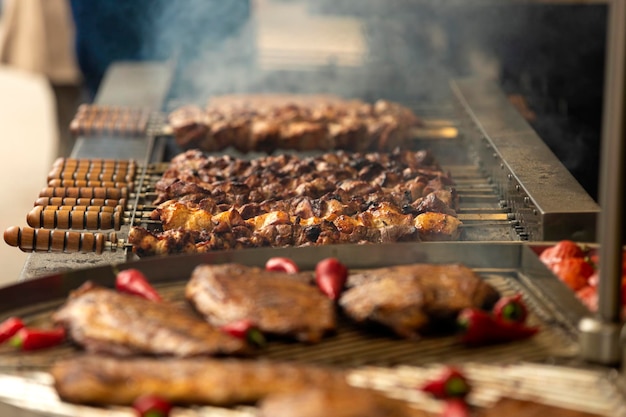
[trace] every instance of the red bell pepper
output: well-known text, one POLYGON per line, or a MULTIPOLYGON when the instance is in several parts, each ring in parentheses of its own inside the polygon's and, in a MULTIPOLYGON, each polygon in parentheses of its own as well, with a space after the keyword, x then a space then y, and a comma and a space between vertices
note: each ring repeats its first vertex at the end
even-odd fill
POLYGON ((274 271, 290 273, 295 273, 299 272, 299 268, 296 263, 292 260, 288 258, 284 257, 271 257, 266 263, 264 268, 268 271, 274 271))
POLYGON ((137 398, 132 405, 138 417, 169 417, 173 405, 167 400, 157 395, 144 395, 137 398))
POLYGON ((161 302, 162 298, 158 292, 151 286, 143 273, 136 269, 127 269, 119 272, 116 276, 116 282, 115 284, 118 291, 142 297, 152 301, 161 302))
POLYGON ((221 330, 234 337, 245 340, 254 346, 261 347, 265 346, 266 342, 262 332, 249 320, 244 319, 229 323, 221 327, 221 330))
POLYGON ((437 379, 426 382, 421 388, 421 390, 430 394, 437 399, 464 398, 469 394, 471 388, 470 383, 460 370, 454 367, 446 367, 441 375, 437 379))
POLYGON ((315 271, 315 280, 320 290, 330 298, 334 300, 338 298, 346 283, 348 275, 348 268, 337 259, 335 258, 326 258, 317 263, 315 271))
POLYGON ((522 294, 519 293, 512 296, 504 297, 500 298, 493 307, 493 315, 498 319, 502 321, 516 323, 525 323, 528 315, 528 310, 522 298, 522 294))
POLYGON ((8 340, 12 337, 21 329, 25 327, 24 323, 20 318, 16 317, 11 317, 3 321, 0 325, 0 343, 3 343, 8 340))
POLYGON ((23 327, 10 340, 11 345, 24 351, 28 351, 42 349, 52 347, 60 344, 66 339, 66 332, 63 327, 59 327, 51 329, 40 329, 23 327))
POLYGON ((502 321, 497 319, 485 311, 473 308, 466 308, 458 315, 457 322, 463 331, 461 335, 461 340, 466 344, 472 346, 478 346, 527 339, 535 335, 540 330, 536 327, 529 327, 522 323, 514 323, 502 321))

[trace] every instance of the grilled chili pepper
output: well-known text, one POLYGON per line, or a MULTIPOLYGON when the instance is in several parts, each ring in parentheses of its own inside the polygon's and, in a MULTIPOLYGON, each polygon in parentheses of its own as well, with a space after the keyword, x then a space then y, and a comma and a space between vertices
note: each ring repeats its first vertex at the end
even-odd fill
POLYGON ((265 338, 260 330, 249 320, 244 319, 229 323, 221 327, 221 330, 229 334, 234 337, 245 340, 254 346, 261 347, 265 346, 266 342, 265 338))
POLYGON ((168 400, 156 395, 144 395, 137 398, 133 403, 133 407, 138 417, 165 417, 169 416, 173 405, 168 400))
POLYGON ((266 263, 264 268, 268 271, 276 271, 290 273, 295 273, 299 272, 299 268, 296 263, 292 260, 288 258, 284 257, 271 257, 266 263))
POLYGON ((497 319, 488 313, 482 310, 471 308, 463 310, 458 317, 457 322, 463 330, 461 340, 466 344, 472 346, 477 346, 489 344, 502 343, 511 341, 527 339, 535 335, 538 331, 538 327, 529 327, 521 323, 515 323, 502 321, 497 319))
POLYGON ((3 343, 8 340, 13 336, 21 329, 25 327, 24 323, 20 318, 16 317, 11 317, 3 321, 0 325, 0 343, 3 343))
POLYGON ((470 409, 469 405, 465 401, 461 399, 450 399, 445 402, 442 412, 442 417, 471 417, 470 409))
POLYGON ((63 342, 66 336, 66 332, 63 327, 59 327, 52 329, 40 329, 23 327, 10 340, 11 345, 24 351, 37 350, 55 346, 63 342))
POLYGON ((460 370, 454 367, 446 367, 442 374, 436 380, 429 381, 422 386, 421 390, 430 394, 436 398, 441 399, 460 398, 464 398, 469 394, 471 387, 467 379, 460 370))
POLYGON ((152 301, 162 301, 162 298, 156 290, 151 286, 143 273, 136 269, 127 269, 119 272, 116 276, 116 282, 115 284, 118 291, 142 297, 152 301))
POLYGON ((502 321, 516 323, 525 323, 528 315, 528 310, 522 298, 522 294, 520 293, 511 296, 500 298, 493 308, 493 316, 502 321))
POLYGON ((338 298, 346 282, 348 275, 348 268, 337 259, 335 258, 327 258, 317 263, 315 271, 315 280, 320 290, 330 298, 334 300, 338 298))

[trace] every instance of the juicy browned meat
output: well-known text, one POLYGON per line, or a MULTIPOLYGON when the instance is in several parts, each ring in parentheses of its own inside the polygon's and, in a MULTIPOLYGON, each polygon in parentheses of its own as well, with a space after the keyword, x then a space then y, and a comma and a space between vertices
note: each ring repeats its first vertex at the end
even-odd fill
POLYGON ((413 264, 369 270, 350 276, 348 284, 350 288, 344 292, 339 303, 349 317, 358 322, 375 322, 385 325, 401 337, 416 337, 431 325, 435 326, 443 320, 454 318, 463 309, 469 307, 487 307, 493 304, 499 296, 496 290, 484 281, 469 268, 462 265, 413 264))
POLYGON ((334 387, 330 388, 320 386, 300 391, 270 395, 260 403, 260 417, 398 417, 424 417, 431 416, 431 414, 411 407, 404 401, 392 399, 372 390, 347 386, 338 388, 334 387))
POLYGON ((407 108, 399 104, 381 100, 372 105, 356 100, 347 101, 335 96, 275 95, 256 95, 225 96, 213 98, 205 110, 192 106, 185 106, 171 112, 168 119, 177 143, 184 148, 197 147, 209 151, 221 150, 231 145, 241 152, 258 151, 273 151, 277 149, 315 150, 344 149, 359 151, 368 149, 389 150, 412 138, 412 128, 421 125, 421 121, 407 108))
POLYGON ((309 284, 313 279, 311 274, 303 273, 294 276, 286 273, 266 271, 260 268, 243 266, 238 264, 223 264, 221 265, 201 265, 196 267, 186 287, 186 296, 201 314, 211 323, 218 326, 244 319, 250 320, 258 326, 260 330, 269 333, 292 336, 301 341, 318 342, 326 332, 335 329, 335 309, 332 301, 321 293, 318 288, 309 284))
POLYGON ((502 416, 527 417, 542 417, 546 416, 555 417, 601 417, 598 414, 562 408, 531 401, 508 398, 501 398, 496 404, 489 408, 484 408, 479 410, 476 417, 498 417, 502 416))
POLYGON ((74 403, 112 405, 129 405, 139 396, 150 392, 176 404, 204 404, 225 406, 229 405, 254 403, 270 394, 283 393, 315 386, 342 387, 346 384, 344 373, 319 367, 276 362, 227 359, 220 360, 201 358, 188 359, 172 358, 120 358, 88 355, 58 361, 51 370, 55 388, 62 400, 74 403))
POLYGON ((135 296, 119 293, 112 290, 87 283, 69 297, 67 303, 54 313, 53 320, 66 328, 72 340, 90 352, 109 353, 120 355, 147 354, 154 355, 170 355, 182 357, 207 355, 243 353, 247 351, 246 343, 221 331, 195 316, 168 302, 154 302, 135 296))

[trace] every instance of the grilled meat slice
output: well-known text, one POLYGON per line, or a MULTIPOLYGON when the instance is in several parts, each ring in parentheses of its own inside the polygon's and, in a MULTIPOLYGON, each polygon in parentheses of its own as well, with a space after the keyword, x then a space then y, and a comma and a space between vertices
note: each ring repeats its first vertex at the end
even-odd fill
POLYGON ((88 282, 72 293, 65 305, 55 312, 53 316, 54 322, 65 327, 72 340, 90 352, 107 353, 118 355, 148 354, 153 355, 171 355, 181 357, 226 354, 244 354, 248 349, 245 342, 223 332, 190 313, 172 304, 165 302, 158 303, 135 296, 120 293, 110 289, 96 286, 88 282))
POLYGON ((325 417, 329 416, 336 417, 427 417, 433 415, 411 407, 404 401, 390 398, 370 389, 352 387, 348 386, 342 387, 327 387, 320 386, 300 391, 270 395, 260 403, 260 417, 325 417))
POLYGON ((170 358, 117 358, 94 355, 87 355, 59 361, 51 368, 55 389, 64 401, 83 404, 130 405, 138 396, 149 393, 157 395, 175 404, 202 404, 223 406, 254 403, 270 394, 289 392, 314 386, 343 387, 346 383, 345 375, 341 372, 319 367, 266 361, 196 358, 192 359, 170 358))
POLYGON ((318 342, 325 333, 335 328, 335 308, 332 301, 321 293, 318 288, 309 284, 313 279, 312 274, 304 273, 294 275, 235 264, 224 264, 220 265, 201 265, 196 267, 186 287, 186 296, 199 312, 212 324, 218 326, 244 319, 252 320, 263 332, 290 336, 304 342, 318 342))
POLYGON ((484 308, 493 305, 499 296, 496 290, 484 281, 470 268, 457 264, 440 265, 432 264, 412 264, 368 270, 358 274, 352 274, 349 278, 348 284, 350 288, 345 291, 340 299, 340 305, 348 316, 358 322, 375 322, 388 327, 400 336, 409 338, 418 336, 421 332, 429 330, 455 317, 463 308, 474 307, 484 308))

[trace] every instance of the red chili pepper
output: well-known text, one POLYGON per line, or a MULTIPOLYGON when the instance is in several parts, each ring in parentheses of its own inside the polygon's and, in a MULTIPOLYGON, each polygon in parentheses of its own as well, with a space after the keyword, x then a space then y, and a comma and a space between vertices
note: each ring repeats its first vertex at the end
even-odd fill
POLYGON ((271 257, 266 263, 264 268, 268 271, 276 271, 290 273, 299 273, 299 268, 296 263, 292 260, 288 258, 284 257, 271 257))
POLYGON ((168 400, 156 395, 144 395, 137 398, 133 403, 133 407, 138 417, 165 417, 169 416, 173 405, 168 400))
POLYGON ((127 269, 119 272, 116 277, 116 287, 118 291, 142 297, 152 301, 162 301, 162 298, 156 290, 151 286, 143 273, 136 269, 127 269))
POLYGON ((459 369, 452 367, 446 367, 441 375, 436 379, 428 382, 421 387, 421 390, 430 394, 436 398, 441 399, 460 398, 464 398, 469 394, 471 387, 467 379, 459 369))
POLYGON ((528 310, 522 298, 522 294, 520 293, 511 296, 500 298, 493 307, 493 316, 502 321, 514 323, 525 323, 528 315, 528 310))
POLYGON ((457 321, 461 328, 464 330, 461 336, 461 340, 467 345, 476 346, 506 342, 526 339, 535 335, 540 330, 536 327, 529 327, 524 324, 518 323, 505 322, 497 319, 488 313, 482 310, 471 308, 463 310, 459 315, 457 321))
POLYGON ((442 412, 442 417, 469 417, 471 414, 469 405, 465 401, 461 399, 450 399, 445 402, 442 412))
POLYGON ((0 343, 3 343, 8 340, 13 336, 21 329, 25 327, 24 323, 20 318, 16 317, 11 317, 3 321, 0 325, 0 343))
POLYGON ((221 330, 236 338, 243 339, 255 346, 260 347, 265 346, 266 342, 265 338, 260 330, 249 320, 245 319, 229 323, 221 327, 221 330))
POLYGON ((17 332, 10 340, 11 345, 24 351, 37 350, 55 346, 63 342, 66 336, 66 332, 63 327, 59 327, 52 329, 37 329, 24 327, 17 332))
POLYGON ((334 300, 338 298, 345 285, 348 275, 348 268, 337 259, 335 258, 327 258, 317 263, 315 271, 315 279, 320 290, 330 298, 334 300))

